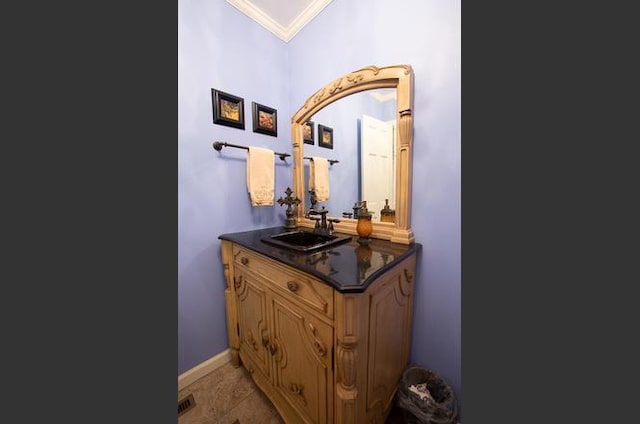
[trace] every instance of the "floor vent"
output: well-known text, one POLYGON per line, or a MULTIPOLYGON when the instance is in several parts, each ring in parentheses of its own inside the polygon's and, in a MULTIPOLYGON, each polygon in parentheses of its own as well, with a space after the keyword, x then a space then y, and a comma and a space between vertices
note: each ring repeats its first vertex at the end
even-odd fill
POLYGON ((192 393, 190 395, 178 402, 178 417, 194 407, 196 406, 195 401, 192 393))

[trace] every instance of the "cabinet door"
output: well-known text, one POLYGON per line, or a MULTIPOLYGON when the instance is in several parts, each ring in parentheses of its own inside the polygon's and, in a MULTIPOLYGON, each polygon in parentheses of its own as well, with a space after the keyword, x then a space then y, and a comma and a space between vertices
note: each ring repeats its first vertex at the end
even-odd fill
POLYGON ((243 358, 247 357, 268 379, 271 375, 270 368, 271 355, 269 353, 268 307, 267 292, 262 283, 246 272, 238 271, 235 276, 234 281, 238 302, 238 317, 240 348, 240 354, 243 358))
POLYGON ((277 390, 299 414, 303 423, 333 423, 333 382, 332 357, 333 331, 332 327, 312 316, 309 312, 274 293, 272 299, 273 318, 274 368, 274 383, 277 390))
POLYGON ((409 358, 409 351, 411 335, 411 323, 413 299, 413 277, 415 273, 415 256, 412 256, 377 281, 372 289, 367 291, 369 310, 368 363, 367 392, 366 396, 368 416, 384 416, 385 411, 390 410, 393 397, 409 358))

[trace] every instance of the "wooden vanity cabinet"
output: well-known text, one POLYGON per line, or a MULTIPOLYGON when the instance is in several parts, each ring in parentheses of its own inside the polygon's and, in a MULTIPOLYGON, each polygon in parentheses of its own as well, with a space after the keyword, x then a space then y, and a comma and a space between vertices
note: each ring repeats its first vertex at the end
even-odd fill
POLYGON ((391 409, 396 387, 407 364, 409 356, 416 256, 415 252, 399 262, 374 280, 363 293, 343 293, 316 277, 224 239, 221 245, 225 274, 228 285, 226 290, 227 324, 232 361, 237 367, 241 364, 247 369, 256 383, 272 402, 286 423, 383 423, 391 409))

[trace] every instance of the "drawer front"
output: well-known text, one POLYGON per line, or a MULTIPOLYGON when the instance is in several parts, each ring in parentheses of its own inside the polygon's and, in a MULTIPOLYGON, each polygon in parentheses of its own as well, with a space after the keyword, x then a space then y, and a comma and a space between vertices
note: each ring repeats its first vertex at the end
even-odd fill
POLYGON ((240 267, 256 274, 272 285, 274 290, 311 308, 330 318, 333 318, 333 288, 307 274, 297 271, 292 268, 234 244, 233 249, 234 266, 240 267))

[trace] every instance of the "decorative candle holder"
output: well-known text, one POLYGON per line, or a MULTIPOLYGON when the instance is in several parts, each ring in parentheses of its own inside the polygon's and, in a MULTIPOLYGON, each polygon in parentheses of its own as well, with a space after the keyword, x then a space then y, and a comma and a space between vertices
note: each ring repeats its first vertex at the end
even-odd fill
POLYGON ((285 192, 286 196, 285 198, 281 197, 276 201, 281 205, 286 204, 288 209, 285 211, 286 217, 284 228, 287 229, 293 229, 297 228, 297 221, 294 207, 301 203, 300 199, 296 197, 292 197, 293 191, 288 187, 285 192))

